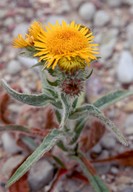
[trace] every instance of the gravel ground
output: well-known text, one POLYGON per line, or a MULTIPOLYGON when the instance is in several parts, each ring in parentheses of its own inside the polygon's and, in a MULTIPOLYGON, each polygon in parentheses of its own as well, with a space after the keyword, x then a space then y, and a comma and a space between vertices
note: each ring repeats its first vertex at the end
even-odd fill
MULTIPOLYGON (((133 0, 87 0, 22 0, 5 0, 0 2, 0 79, 3 78, 9 83, 18 83, 24 92, 32 92, 32 93, 41 91, 40 84, 39 74, 37 69, 30 69, 31 66, 36 63, 35 59, 24 58, 18 54, 18 51, 12 47, 12 39, 19 33, 25 34, 29 25, 34 19, 45 23, 49 22, 54 23, 57 19, 60 23, 63 19, 68 22, 74 20, 78 23, 84 24, 94 31, 95 41, 100 44, 100 51, 101 59, 96 63, 94 63, 94 74, 87 83, 86 88, 86 95, 88 102, 92 102, 104 94, 115 89, 125 88, 129 90, 133 90, 133 45, 132 41, 133 31, 133 0)), ((99 143, 91 150, 97 154, 97 158, 105 158, 133 148, 133 96, 112 106, 106 111, 106 115, 118 125, 123 133, 127 136, 130 144, 128 148, 121 146, 111 134, 107 132, 99 143)), ((99 165, 96 166, 97 171, 110 187, 113 192, 133 192, 133 170, 130 166, 125 168, 114 164, 104 164, 103 166, 99 165)), ((76 192, 80 189, 81 192, 94 191, 88 186, 83 186, 82 183, 73 182, 65 178, 64 177, 57 187, 57 192, 76 192)), ((2 166, 8 153, 8 159, 12 158, 8 149, 6 142, 11 139, 11 135, 2 134, 0 144, 1 145, 0 152, 1 161, 0 166, 2 166)), ((17 103, 13 103, 8 107, 15 113, 19 112, 22 106, 17 103)), ((47 173, 53 175, 53 169, 48 161, 44 160, 48 168, 47 173)), ((31 176, 30 182, 39 185, 31 176)), ((52 177, 46 178, 46 174, 42 174, 42 176, 47 179, 46 184, 52 177)), ((9 171, 6 166, 4 174, 9 171)), ((0 181, 2 181, 3 177, 0 173, 0 181)), ((13 163, 9 161, 8 168, 13 163)), ((46 188, 42 191, 46 192, 46 188)), ((37 188, 35 192, 39 192, 37 188)), ((17 146, 15 146, 16 151, 17 146)))

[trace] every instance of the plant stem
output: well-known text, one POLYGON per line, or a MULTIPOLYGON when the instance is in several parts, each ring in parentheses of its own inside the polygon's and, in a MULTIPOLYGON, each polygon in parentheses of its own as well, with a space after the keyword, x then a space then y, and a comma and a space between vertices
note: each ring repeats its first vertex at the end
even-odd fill
POLYGON ((74 158, 80 165, 83 171, 90 182, 92 186, 96 192, 110 192, 110 191, 100 178, 96 175, 96 171, 95 170, 89 161, 82 153, 78 153, 76 157, 75 155, 74 158))
POLYGON ((70 111, 69 106, 67 100, 67 99, 62 93, 59 95, 62 105, 62 109, 63 107, 62 112, 62 117, 60 125, 60 130, 64 130, 66 121, 67 121, 69 114, 69 109, 70 111))

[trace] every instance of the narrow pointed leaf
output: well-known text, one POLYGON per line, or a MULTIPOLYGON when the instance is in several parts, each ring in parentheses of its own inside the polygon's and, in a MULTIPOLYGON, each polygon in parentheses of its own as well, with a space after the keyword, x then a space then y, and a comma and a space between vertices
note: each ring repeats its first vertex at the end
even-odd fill
POLYGON ((87 79, 89 79, 91 76, 93 72, 93 69, 92 69, 86 78, 87 79))
POLYGON ((78 101, 78 97, 76 97, 73 102, 72 107, 75 108, 76 108, 76 106, 78 101))
POLYGON ((55 111, 56 117, 59 123, 61 122, 61 115, 62 115, 60 111, 57 109, 55 109, 55 111))
POLYGON ((60 158, 54 155, 52 156, 56 163, 62 168, 66 168, 65 164, 64 164, 60 158))
POLYGON ((14 98, 19 101, 33 106, 41 106, 49 104, 51 102, 51 98, 44 94, 45 93, 39 94, 31 94, 33 95, 28 94, 20 93, 11 88, 4 80, 2 80, 2 84, 4 88, 5 88, 8 93, 9 94, 14 98))
POLYGON ((101 109, 102 109, 109 106, 110 105, 118 101, 127 97, 128 96, 133 95, 133 91, 119 90, 114 92, 107 94, 109 95, 106 95, 99 99, 94 103, 93 104, 97 107, 101 109))
POLYGON ((26 144, 31 150, 35 150, 37 147, 37 145, 33 139, 29 137, 25 136, 20 139, 25 143, 23 144, 26 144))
POLYGON ((37 149, 28 157, 25 161, 16 171, 9 180, 7 184, 8 187, 12 185, 14 183, 20 178, 30 169, 31 165, 32 165, 37 161, 47 152, 63 137, 62 131, 61 133, 59 130, 55 129, 53 129, 44 139, 43 141, 37 149))
POLYGON ((48 82, 50 86, 55 86, 53 87, 58 86, 59 82, 58 80, 51 82, 53 81, 49 81, 47 78, 47 82, 48 82))
POLYGON ((57 146, 61 149, 66 152, 68 151, 63 142, 61 141, 60 140, 57 144, 57 146))
POLYGON ((41 62, 39 62, 35 64, 30 68, 33 68, 39 66, 43 66, 45 64, 41 62))
POLYGON ((78 119, 79 117, 83 117, 83 115, 86 119, 87 115, 89 116, 93 116, 97 118, 105 125, 106 125, 107 128, 113 132, 113 133, 118 139, 121 143, 127 146, 128 144, 125 138, 120 131, 114 124, 113 122, 103 115, 101 111, 96 107, 95 106, 90 104, 85 104, 87 105, 82 105, 82 106, 77 108, 74 112, 70 114, 69 118, 72 119, 78 119))
POLYGON ((95 192, 110 192, 110 191, 100 178, 98 175, 97 176, 95 170, 90 163, 88 164, 89 161, 88 160, 84 158, 84 159, 77 156, 75 156, 74 159, 77 160, 77 161, 80 165, 84 173, 88 179, 93 188, 94 188, 95 192))
POLYGON ((15 131, 26 132, 30 133, 29 129, 23 126, 19 125, 9 124, 11 125, 4 125, 2 126, 1 124, 0 129, 0 131, 15 131))
POLYGON ((75 126, 74 131, 75 134, 70 143, 70 144, 74 144, 78 139, 84 127, 86 120, 86 118, 80 118, 77 122, 75 126))

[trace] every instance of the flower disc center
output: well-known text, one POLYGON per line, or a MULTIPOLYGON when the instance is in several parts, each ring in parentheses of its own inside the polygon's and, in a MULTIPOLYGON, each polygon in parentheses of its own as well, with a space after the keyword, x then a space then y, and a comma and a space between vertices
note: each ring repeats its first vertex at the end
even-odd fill
POLYGON ((81 50, 82 49, 86 47, 88 43, 86 37, 85 39, 81 33, 80 35, 80 32, 70 28, 66 29, 63 30, 61 27, 60 29, 56 31, 47 37, 47 46, 52 53, 55 54, 61 54, 70 53, 81 50))

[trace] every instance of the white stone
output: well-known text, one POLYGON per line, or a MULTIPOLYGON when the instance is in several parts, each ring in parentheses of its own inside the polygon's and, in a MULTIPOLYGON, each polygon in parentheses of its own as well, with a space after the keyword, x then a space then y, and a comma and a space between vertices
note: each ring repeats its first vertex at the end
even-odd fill
POLYGON ((23 22, 23 20, 24 18, 19 15, 16 15, 15 18, 14 18, 17 23, 19 23, 23 22))
POLYGON ((96 12, 94 19, 94 25, 98 27, 101 27, 105 25, 110 21, 110 17, 108 13, 107 12, 103 10, 100 10, 96 12))
POLYGON ((9 33, 5 33, 4 35, 3 33, 3 44, 10 44, 11 42, 11 37, 9 33))
POLYGON ((89 3, 85 3, 80 6, 79 10, 79 14, 83 20, 88 21, 92 19, 96 11, 96 9, 94 5, 94 4, 87 2, 89 3))
MULTIPOLYGON (((124 185, 126 186, 122 188, 125 188, 120 191, 122 192, 133 192, 133 188, 131 184, 131 186, 129 185, 124 185)), ((128 178, 127 176, 126 178, 128 178)), ((129 181, 129 183, 130 183, 130 182, 129 181)))
POLYGON ((3 49, 3 47, 1 43, 0 45, 0 55, 2 53, 3 49))
POLYGON ((100 144, 98 144, 93 147, 92 152, 97 153, 95 154, 100 154, 102 150, 102 148, 100 144))
POLYGON ((57 20, 60 24, 61 24, 63 20, 67 22, 67 19, 63 16, 51 15, 53 16, 51 16, 47 19, 47 23, 55 24, 57 20))
POLYGON ((100 48, 100 55, 103 60, 106 60, 107 59, 112 55, 115 43, 114 42, 113 40, 112 42, 111 42, 107 44, 103 44, 100 48))
POLYGON ((116 69, 116 73, 119 81, 122 83, 129 83, 133 82, 133 58, 130 52, 128 51, 123 51, 120 56, 120 59, 116 69))
POLYGON ((29 8, 27 11, 26 18, 31 19, 32 21, 32 19, 34 16, 33 17, 34 13, 33 9, 29 8))
POLYGON ((14 75, 20 72, 21 70, 21 66, 19 62, 15 60, 11 60, 13 61, 10 61, 7 67, 7 71, 12 75, 14 75))
POLYGON ((133 5, 133 0, 123 0, 123 2, 124 4, 133 5))
POLYGON ((37 63, 38 62, 37 59, 33 59, 28 57, 19 56, 18 59, 19 62, 23 65, 27 67, 31 67, 37 63))
POLYGON ((116 175, 117 173, 118 175, 119 169, 114 166, 110 168, 112 169, 110 170, 112 174, 116 175))
POLYGON ((14 154, 20 151, 22 151, 22 149, 17 145, 15 140, 11 134, 6 132, 2 134, 2 137, 1 137, 4 149, 7 153, 14 154))
POLYGON ((133 23, 131 23, 127 26, 126 30, 127 36, 127 41, 129 45, 129 47, 133 48, 133 44, 131 40, 133 36, 133 23))
POLYGON ((112 26, 115 27, 119 27, 123 25, 123 21, 121 20, 121 16, 114 16, 114 18, 112 20, 112 26))
POLYGON ((59 1, 58 4, 55 4, 56 8, 55 6, 56 11, 55 9, 56 13, 61 14, 70 12, 71 8, 70 3, 69 5, 69 1, 65 0, 61 0, 63 1, 59 1))
POLYGON ((128 115, 128 116, 126 120, 124 125, 125 129, 125 133, 131 135, 129 134, 133 134, 133 114, 132 114, 128 115))
POLYGON ((13 33, 14 38, 15 37, 19 34, 25 35, 27 33, 29 26, 29 24, 27 23, 20 23, 22 24, 18 24, 14 30, 13 33))
POLYGON ((132 14, 133 16, 133 6, 131 6, 129 10, 130 14, 132 14))
POLYGON ((82 5, 83 0, 71 0, 72 7, 76 9, 80 6, 81 3, 82 5))
POLYGON ((107 2, 109 6, 114 7, 118 7, 122 4, 122 0, 106 0, 106 2, 107 2))
POLYGON ((10 157, 4 164, 2 168, 2 173, 4 176, 5 177, 9 179, 9 177, 10 177, 13 170, 23 161, 25 157, 22 155, 17 155, 10 157))
MULTIPOLYGON (((97 173, 101 175, 106 174, 109 172, 111 165, 109 164, 105 165, 107 166, 102 165, 101 167, 101 164, 95 164, 95 167, 97 171, 97 173)), ((109 150, 104 150, 106 149, 102 150, 102 153, 97 157, 100 159, 105 159, 109 157, 109 150)))
POLYGON ((119 32, 118 29, 113 28, 108 31, 104 33, 102 33, 102 38, 100 50, 101 59, 104 61, 109 58, 112 54, 114 50, 114 48, 116 44, 117 40, 117 36, 119 32))
POLYGON ((1 19, 6 15, 7 11, 6 9, 1 9, 0 12, 0 19, 1 19))
POLYGON ((130 41, 133 35, 133 23, 130 23, 127 27, 126 31, 127 33, 127 37, 130 41))
POLYGON ((115 148, 116 142, 116 141, 112 134, 107 134, 106 136, 105 134, 101 141, 101 145, 106 149, 111 149, 115 148))
POLYGON ((102 40, 102 35, 103 37, 102 33, 97 33, 97 35, 95 37, 95 42, 99 44, 101 44, 102 40))
POLYGON ((5 18, 4 25, 8 27, 14 24, 14 21, 12 17, 10 17, 6 19, 5 18))
POLYGON ((32 190, 33 191, 35 192, 44 186, 49 184, 50 183, 52 179, 54 174, 54 171, 53 166, 46 160, 42 159, 40 160, 34 165, 32 167, 30 171, 28 179, 30 186, 32 190))

